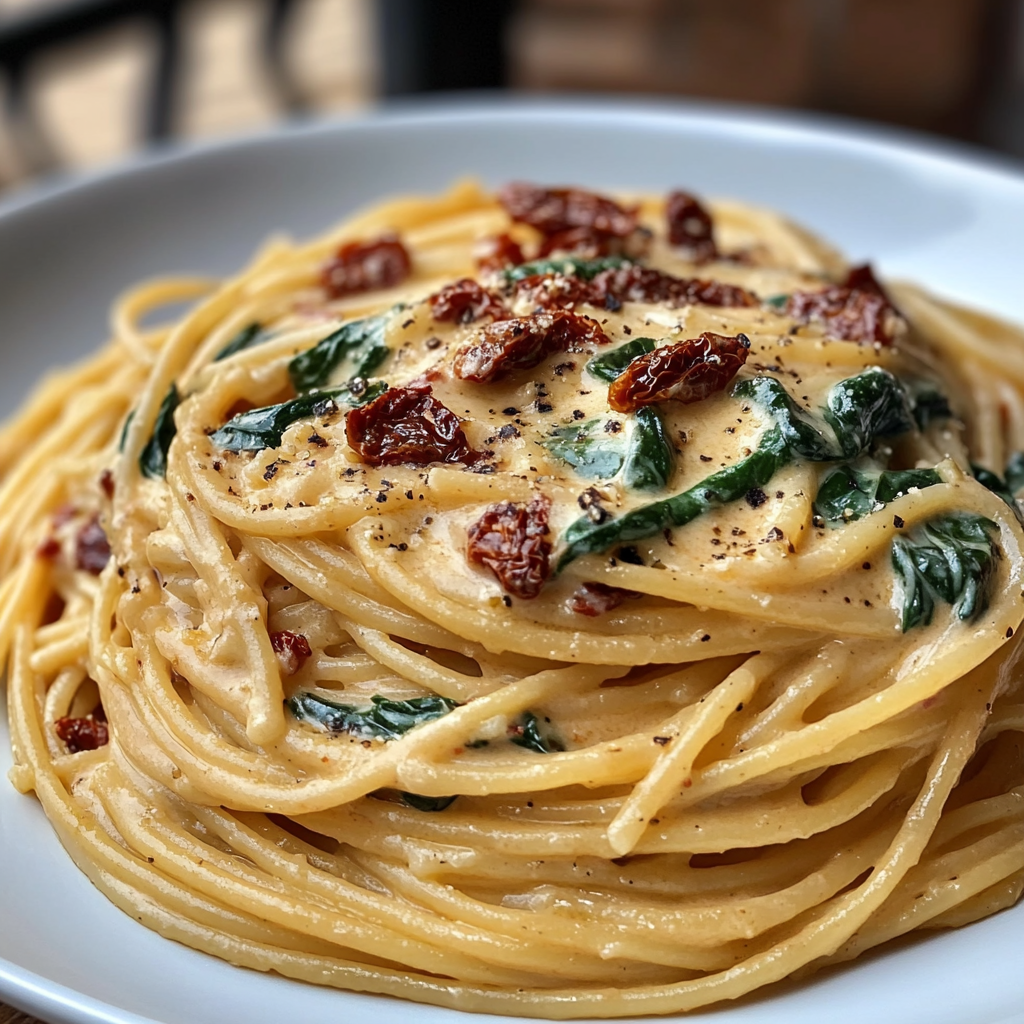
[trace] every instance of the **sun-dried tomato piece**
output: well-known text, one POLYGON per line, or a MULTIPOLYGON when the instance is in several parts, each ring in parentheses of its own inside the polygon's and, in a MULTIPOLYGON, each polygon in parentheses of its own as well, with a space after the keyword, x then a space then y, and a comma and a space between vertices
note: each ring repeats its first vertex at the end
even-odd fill
POLYGON ((106 534, 99 522, 98 516, 94 515, 79 531, 76 537, 75 545, 76 567, 96 575, 100 574, 110 560, 111 550, 106 534))
POLYGON ((876 277, 870 264, 864 264, 851 268, 844 283, 845 287, 854 290, 879 295, 888 300, 888 295, 876 277))
POLYGON ((398 238, 392 235, 366 242, 352 242, 342 245, 331 259, 324 265, 321 277, 322 285, 332 298, 395 286, 407 278, 411 272, 411 261, 407 250, 398 238))
POLYGON ((523 263, 525 259, 522 249, 518 243, 506 233, 482 240, 479 244, 476 251, 477 264, 481 269, 498 270, 523 263))
POLYGON ((686 304, 728 307, 751 307, 759 304, 758 298, 751 292, 739 286, 714 280, 698 279, 687 280, 686 304))
POLYGON ((710 305, 726 307, 752 307, 759 304, 757 296, 741 287, 717 281, 692 278, 681 278, 652 268, 630 265, 601 271, 591 282, 592 302, 607 305, 609 295, 618 302, 629 301, 653 303, 664 302, 675 308, 688 305, 710 305))
POLYGON ((645 302, 659 302, 668 301, 672 293, 672 285, 682 280, 655 269, 632 265, 600 271, 590 283, 595 302, 604 303, 609 295, 619 303, 626 301, 645 302))
POLYGON ((687 404, 700 401, 725 388, 746 361, 750 345, 749 339, 742 334, 732 337, 706 332, 697 338, 658 348, 633 360, 609 388, 609 404, 615 411, 632 412, 638 407, 672 399, 687 404))
POLYGON ((346 433, 349 444, 368 465, 425 465, 437 462, 472 464, 479 460, 480 454, 470 448, 458 417, 433 396, 429 386, 391 388, 373 401, 348 413, 346 421, 346 433))
POLYGON ((537 274, 525 277, 515 282, 514 287, 516 299, 526 299, 534 309, 570 309, 579 303, 592 303, 603 301, 595 299, 595 292, 590 283, 578 277, 562 274, 537 274))
POLYGON ((604 235, 625 238, 637 227, 637 211, 626 209, 613 200, 585 190, 573 188, 561 188, 549 189, 522 182, 512 182, 499 192, 498 199, 513 220, 531 225, 548 236, 578 228, 591 229, 604 235))
POLYGON ((568 312, 553 311, 496 322, 479 330, 474 339, 457 352, 454 364, 456 377, 478 383, 490 382, 515 371, 533 368, 554 352, 581 351, 585 346, 606 344, 609 340, 597 322, 591 318, 568 312))
POLYGON ((570 600, 570 607, 574 613, 592 617, 597 617, 611 611, 628 599, 642 596, 634 591, 597 582, 584 582, 576 589, 570 600))
POLYGON ((840 286, 832 286, 817 292, 796 292, 790 295, 785 308, 786 314, 804 322, 816 321, 822 323, 825 335, 839 340, 860 341, 874 341, 887 345, 893 341, 897 313, 883 294, 840 286))
POLYGON ((463 278, 446 286, 429 297, 432 316, 436 321, 468 324, 487 315, 497 321, 508 316, 509 312, 499 299, 471 278, 463 278))
POLYGON ((272 648, 277 656, 282 671, 289 676, 295 674, 311 655, 311 648, 305 635, 286 630, 270 632, 269 636, 272 648))
POLYGON ((550 500, 539 495, 528 504, 504 502, 490 506, 479 519, 468 528, 467 560, 490 569, 506 592, 523 600, 537 597, 551 571, 550 558, 552 546, 548 539, 550 500))
POLYGON ((51 516, 51 519, 54 529, 58 528, 69 522, 79 514, 78 508, 72 504, 66 503, 58 507, 51 516))
POLYGON ((685 249, 690 257, 696 262, 705 262, 717 258, 719 254, 713 235, 713 222, 710 214, 694 196, 684 191, 672 191, 667 198, 666 215, 669 240, 671 244, 685 249))
POLYGON ((61 553, 62 547, 59 540, 51 534, 39 544, 36 550, 38 557, 53 561, 61 553))
POLYGON ((109 731, 105 714, 100 704, 86 717, 62 717, 55 722, 55 731, 58 737, 66 746, 68 753, 74 754, 86 750, 94 750, 109 743, 109 731))
POLYGON ((546 235, 538 251, 538 257, 543 258, 557 252, 566 252, 588 259, 620 252, 623 241, 617 236, 588 227, 576 227, 546 235))

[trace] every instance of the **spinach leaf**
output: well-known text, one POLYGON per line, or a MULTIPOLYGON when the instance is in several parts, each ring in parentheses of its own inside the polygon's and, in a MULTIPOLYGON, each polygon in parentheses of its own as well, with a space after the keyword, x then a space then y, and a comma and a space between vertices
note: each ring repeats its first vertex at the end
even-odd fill
POLYGON ((118 448, 118 453, 123 453, 129 430, 135 414, 135 410, 133 409, 128 412, 119 437, 118 448))
POLYGON ((458 796, 449 796, 433 797, 401 792, 402 802, 416 810, 424 812, 438 812, 446 809, 456 800, 458 796))
POLYGON ((1015 498, 1015 493, 1020 486, 1024 486, 1024 480, 1022 476, 1024 456, 1018 453, 1012 457, 1007 465, 1005 480, 996 473, 971 462, 971 470, 974 476, 981 484, 1001 498, 1013 512, 1018 521, 1024 525, 1024 515, 1015 498), (1016 488, 1012 483, 1016 481, 1016 488))
POLYGON ((942 483, 942 479, 938 472, 932 469, 921 469, 919 470, 901 470, 883 471, 880 476, 876 493, 876 499, 884 504, 888 504, 896 498, 904 495, 912 488, 923 489, 927 487, 942 483))
POLYGON ((757 376, 738 383, 733 389, 733 396, 751 401, 760 407, 774 422, 783 444, 794 452, 814 461, 828 461, 841 457, 834 452, 838 444, 825 436, 823 423, 815 423, 810 414, 800 407, 776 378, 768 376, 757 376))
POLYGON ((684 526, 704 512, 744 497, 752 488, 766 486, 777 471, 797 456, 818 462, 857 458, 879 437, 911 430, 914 424, 904 392, 898 380, 886 370, 874 368, 840 382, 830 390, 820 423, 798 406, 778 380, 764 375, 741 381, 733 390, 733 394, 759 404, 774 422, 750 456, 711 475, 683 493, 636 508, 621 517, 596 524, 586 515, 573 522, 563 535, 564 548, 557 564, 557 572, 581 555, 605 551, 616 544, 647 538, 670 528, 684 526))
POLYGON ((176 385, 172 383, 161 404, 154 423, 153 433, 141 451, 139 458, 139 466, 144 475, 153 479, 163 479, 166 474, 168 449, 176 433, 176 426, 174 422, 174 413, 181 400, 176 385))
POLYGON ((295 390, 301 393, 324 385, 339 367, 345 366, 340 376, 344 379, 355 377, 368 377, 390 354, 384 342, 386 317, 376 316, 346 323, 311 348, 293 358, 288 365, 288 371, 295 390))
POLYGON ((964 622, 974 620, 987 609, 998 550, 989 531, 996 531, 996 525, 986 518, 966 513, 951 513, 936 518, 893 540, 891 559, 902 589, 902 632, 920 625, 928 625, 932 620, 936 600, 952 605, 955 615, 964 622))
POLYGON ((913 381, 909 385, 910 400, 914 417, 919 429, 923 431, 927 429, 931 423, 951 419, 953 415, 948 400, 934 383, 922 381, 913 381))
POLYGON ((674 452, 658 413, 652 408, 642 407, 633 418, 628 444, 620 433, 610 433, 605 430, 605 421, 597 419, 557 428, 540 442, 552 454, 569 464, 582 476, 592 479, 610 479, 623 470, 623 483, 628 487, 644 490, 662 489, 668 483, 674 464, 674 452))
POLYGON ((257 322, 253 322, 242 328, 217 354, 214 358, 214 362, 221 361, 262 341, 266 338, 262 333, 261 325, 257 322))
POLYGON ((1010 458, 1006 466, 1005 473, 1005 481, 1007 489, 1014 495, 1024 488, 1024 452, 1015 452, 1010 458))
POLYGON ((996 494, 1010 507, 1016 509, 1016 505, 1013 494, 1008 487, 1005 481, 996 473, 971 462, 970 467, 975 479, 989 490, 996 494))
POLYGON ((876 438, 899 435, 915 428, 915 423, 907 395, 897 378, 885 369, 875 367, 839 382, 830 389, 823 415, 835 433, 842 456, 848 459, 854 458, 866 451, 876 438))
POLYGON ((530 276, 556 274, 579 277, 585 280, 590 280, 603 270, 619 268, 632 262, 621 256, 610 255, 593 259, 580 259, 569 257, 536 260, 508 268, 502 271, 505 281, 510 284, 530 276))
POLYGON ((328 411, 331 403, 353 407, 368 403, 388 390, 384 382, 378 381, 368 384, 358 378, 344 385, 312 392, 280 404, 257 408, 238 414, 209 436, 211 443, 224 450, 237 452, 256 451, 279 446, 285 429, 298 420, 328 411))
MULTIPOLYGON (((540 753, 546 753, 564 751, 565 747, 561 740, 554 734, 553 730, 543 728, 538 717, 531 712, 524 712, 520 719, 516 733, 511 738, 512 743, 540 753)), ((550 720, 545 719, 545 724, 550 724, 550 720)))
POLYGON ((318 723, 334 734, 346 732, 368 738, 388 740, 396 739, 416 726, 441 717, 460 706, 459 702, 435 695, 415 698, 405 701, 393 701, 378 695, 371 697, 371 706, 362 708, 338 703, 310 692, 304 692, 287 699, 286 704, 296 718, 318 723))
POLYGON ((621 434, 608 433, 604 429, 604 421, 595 419, 581 424, 572 424, 556 429, 540 442, 550 452, 570 465, 582 476, 594 479, 608 479, 616 475, 622 467, 625 456, 625 445, 621 434))
POLYGON ((675 453, 659 414, 653 407, 645 406, 636 410, 623 470, 623 483, 628 487, 639 490, 661 490, 667 486, 673 470, 675 453))
POLYGON ((615 349, 594 357, 587 362, 585 369, 592 375, 603 381, 611 383, 620 375, 633 360, 654 350, 658 343, 654 338, 639 337, 629 341, 615 349))
POLYGON ((753 488, 764 487, 781 467, 785 465, 792 457, 780 430, 773 426, 763 437, 757 449, 748 457, 733 465, 710 475, 690 489, 677 495, 638 507, 620 517, 596 524, 588 516, 580 517, 569 526, 563 536, 565 546, 557 564, 557 572, 582 555, 604 551, 619 543, 626 543, 652 536, 670 528, 685 525, 703 513, 744 497, 753 488))
POLYGON ((886 370, 875 367, 837 383, 830 389, 821 415, 822 423, 797 404, 777 378, 766 376, 758 376, 741 382, 732 390, 735 396, 752 400, 771 416, 794 454, 812 461, 831 461, 856 458, 868 448, 876 438, 903 433, 915 427, 907 396, 898 380, 886 370))
POLYGON ((762 304, 776 310, 783 310, 786 306, 790 297, 788 294, 783 293, 770 296, 762 299, 762 304))
POLYGON ((830 471, 820 485, 814 503, 815 514, 830 522, 837 523, 855 520, 880 509, 912 488, 922 489, 942 482, 939 474, 932 469, 876 472, 859 470, 843 464, 830 471))

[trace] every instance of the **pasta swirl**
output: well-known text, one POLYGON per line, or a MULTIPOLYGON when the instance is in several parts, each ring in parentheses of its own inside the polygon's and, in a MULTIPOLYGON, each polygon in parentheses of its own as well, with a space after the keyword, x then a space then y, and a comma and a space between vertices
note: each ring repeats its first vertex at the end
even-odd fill
POLYGON ((74 861, 113 902, 159 933, 244 966, 312 982, 482 1012, 554 1018, 681 1013, 836 963, 911 930, 959 926, 1014 904, 1024 883, 1024 713, 1018 629, 1024 616, 1024 332, 902 284, 884 284, 772 212, 688 196, 612 198, 516 183, 495 196, 463 182, 441 196, 384 202, 311 244, 272 240, 235 279, 151 281, 119 300, 108 345, 80 366, 51 375, 0 433, 0 644, 6 660, 16 788, 37 796, 74 861), (177 323, 143 328, 154 309, 183 299, 194 303, 177 323))

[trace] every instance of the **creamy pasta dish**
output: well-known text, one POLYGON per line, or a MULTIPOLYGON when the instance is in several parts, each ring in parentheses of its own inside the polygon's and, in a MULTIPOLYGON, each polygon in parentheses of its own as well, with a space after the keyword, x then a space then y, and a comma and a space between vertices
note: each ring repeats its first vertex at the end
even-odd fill
POLYGON ((316 983, 475 1011, 555 1018, 681 1013, 838 963, 911 930, 960 926, 1014 904, 1024 883, 1024 708, 1018 631, 1024 616, 1024 331, 875 275, 771 211, 686 194, 614 196, 515 182, 493 194, 464 182, 438 197, 385 201, 310 244, 271 240, 240 275, 225 281, 171 278, 139 285, 114 307, 112 341, 86 362, 48 377, 0 432, 0 622, 17 789, 35 794, 78 867, 119 907, 161 934, 239 965, 316 983), (152 328, 154 310, 187 302, 178 321, 152 328))

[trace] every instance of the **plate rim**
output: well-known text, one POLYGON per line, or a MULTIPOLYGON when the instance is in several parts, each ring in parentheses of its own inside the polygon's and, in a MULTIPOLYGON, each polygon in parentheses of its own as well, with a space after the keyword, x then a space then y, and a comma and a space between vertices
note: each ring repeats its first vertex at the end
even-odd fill
POLYGON ((179 139, 145 148, 124 158, 85 169, 62 171, 49 178, 21 184, 0 199, 0 222, 32 210, 39 205, 154 170, 197 159, 209 158, 292 140, 430 124, 470 122, 486 116, 487 120, 512 123, 526 119, 553 122, 584 119, 599 124, 611 113, 666 128, 688 125, 730 136, 741 130, 777 141, 802 139, 827 142, 835 148, 865 151, 884 156, 912 157, 922 163, 988 177, 1011 187, 1024 188, 1024 159, 932 133, 836 114, 712 100, 679 100, 655 97, 639 99, 614 96, 562 94, 510 95, 475 91, 469 94, 436 94, 437 98, 406 98, 388 101, 352 114, 286 121, 277 125, 210 138, 179 139))
MULTIPOLYGON (((963 142, 842 116, 726 102, 563 94, 514 95, 479 93, 467 95, 444 95, 388 102, 356 114, 280 124, 269 128, 200 140, 181 140, 142 151, 117 162, 19 186, 0 199, 0 233, 12 219, 33 215, 40 207, 179 164, 210 159, 309 138, 360 135, 415 126, 470 124, 486 118, 489 123, 607 123, 608 116, 672 133, 695 129, 707 134, 761 139, 766 145, 807 142, 836 151, 856 152, 884 160, 911 161, 921 167, 950 172, 1019 191, 1024 201, 1024 161, 963 142)), ((65 1024, 159 1024, 156 1018, 141 1016, 46 977, 0 956, 0 998, 27 1013, 65 1024)), ((6 693, 0 693, 0 709, 6 709, 6 693)), ((1024 1022, 1024 1015, 1005 1020, 1024 1022)))

